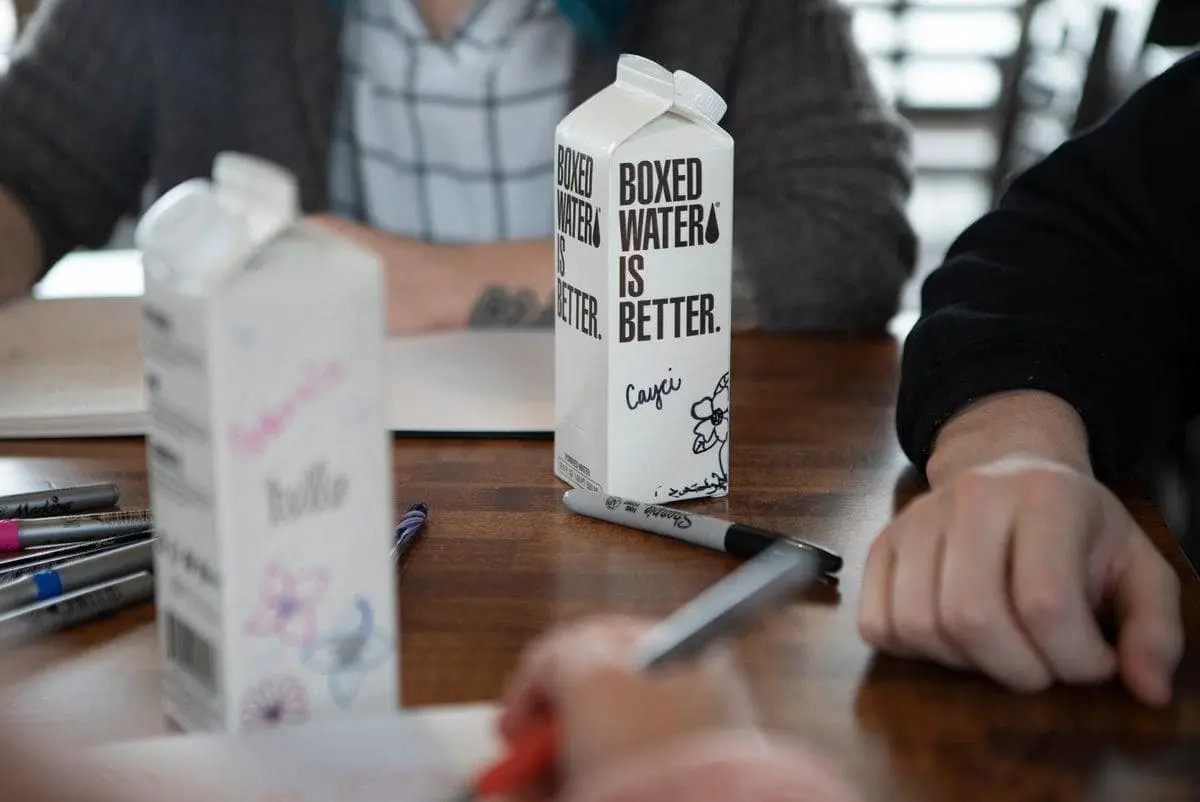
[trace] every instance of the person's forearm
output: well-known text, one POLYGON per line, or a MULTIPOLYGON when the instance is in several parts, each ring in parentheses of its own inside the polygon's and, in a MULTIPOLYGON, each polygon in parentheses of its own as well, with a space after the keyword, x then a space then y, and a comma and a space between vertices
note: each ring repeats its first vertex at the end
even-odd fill
POLYGON ((22 207, 4 190, 0 188, 0 303, 27 293, 37 280, 41 273, 43 255, 41 243, 35 227, 22 207))
POLYGON ((967 470, 1009 455, 1022 454, 1033 455, 1064 464, 1087 474, 1091 473, 1086 427, 1074 408, 1058 397, 1040 391, 1013 391, 988 396, 964 408, 947 421, 939 431, 925 472, 932 488, 941 486, 967 470))
POLYGON ((553 240, 542 240, 499 243, 476 246, 449 247, 447 253, 456 262, 466 279, 465 287, 470 290, 464 299, 468 302, 467 325, 473 327, 547 325, 553 321, 553 240))

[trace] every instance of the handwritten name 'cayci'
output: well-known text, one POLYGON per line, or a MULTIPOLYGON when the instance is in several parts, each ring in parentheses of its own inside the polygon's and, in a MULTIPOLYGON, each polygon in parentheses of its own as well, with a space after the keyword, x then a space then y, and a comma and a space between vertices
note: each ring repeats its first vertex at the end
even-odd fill
MULTIPOLYGON (((627 384, 625 392, 626 407, 631 411, 637 410, 647 404, 653 404, 656 410, 662 411, 663 407, 663 398, 682 388, 683 380, 672 375, 668 376, 647 387, 639 388, 632 384, 627 384)), ((673 369, 669 368, 669 375, 673 369)))

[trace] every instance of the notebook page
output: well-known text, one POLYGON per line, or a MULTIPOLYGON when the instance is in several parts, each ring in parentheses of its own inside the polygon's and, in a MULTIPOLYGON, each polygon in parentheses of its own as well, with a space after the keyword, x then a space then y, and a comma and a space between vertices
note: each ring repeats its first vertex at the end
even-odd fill
MULTIPOLYGON (((140 298, 106 298, 27 299, 0 308, 0 439, 144 435, 146 408, 138 344, 140 298)), ((388 342, 391 403, 388 426, 396 433, 475 434, 506 436, 551 433, 554 427, 553 332, 549 330, 497 331, 468 330, 394 339, 388 342)))
POLYGON ((138 344, 139 300, 126 298, 101 299, 23 300, 0 307, 0 435, 36 436, 40 434, 140 434, 143 430, 145 402, 138 344))

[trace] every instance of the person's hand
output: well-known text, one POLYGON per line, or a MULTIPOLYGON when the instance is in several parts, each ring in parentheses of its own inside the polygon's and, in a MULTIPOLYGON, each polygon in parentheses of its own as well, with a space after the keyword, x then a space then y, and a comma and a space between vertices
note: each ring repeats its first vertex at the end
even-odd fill
POLYGON ((1035 692, 1056 682, 1099 683, 1119 673, 1132 693, 1150 705, 1165 705, 1171 698, 1171 679, 1181 657, 1183 643, 1178 578, 1113 493, 1081 469, 1040 457, 1012 455, 948 475, 931 492, 913 501, 882 533, 871 548, 866 564, 859 623, 863 639, 881 650, 903 656, 928 658, 951 667, 978 669, 1017 691, 1035 692), (1103 637, 1095 613, 1108 602, 1113 603, 1120 633, 1115 650, 1103 637))
POLYGON ((445 249, 416 240, 393 236, 369 227, 331 215, 313 215, 309 221, 375 252, 383 262, 387 291, 387 328, 390 335, 403 336, 441 330, 460 329, 465 326, 474 289, 444 258, 445 249))
POLYGON ((697 661, 649 675, 638 671, 632 662, 637 641, 649 628, 648 622, 624 617, 605 617, 565 626, 546 634, 526 652, 510 684, 499 723, 502 740, 513 745, 547 718, 557 719, 564 743, 560 761, 562 793, 556 798, 571 802, 656 802, 667 799, 683 802, 726 802, 731 799, 759 802, 811 801, 816 802, 851 802, 858 798, 831 767, 806 750, 769 738, 758 729, 750 694, 727 649, 714 648, 697 661))
POLYGON ((624 617, 602 617, 562 627, 547 633, 526 652, 510 683, 499 724, 501 738, 513 744, 548 717, 557 720, 564 743, 563 763, 568 775, 577 775, 645 748, 702 731, 736 728, 755 729, 756 715, 747 687, 728 650, 718 646, 689 664, 665 668, 652 675, 639 671, 633 663, 637 640, 650 628, 648 622, 624 617))

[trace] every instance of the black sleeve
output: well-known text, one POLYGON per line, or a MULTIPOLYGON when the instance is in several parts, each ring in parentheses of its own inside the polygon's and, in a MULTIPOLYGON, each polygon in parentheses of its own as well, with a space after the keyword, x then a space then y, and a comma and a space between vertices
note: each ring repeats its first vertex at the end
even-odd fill
POLYGON ((1104 123, 1061 147, 1014 182, 997 207, 965 231, 952 246, 943 265, 928 278, 922 290, 922 316, 905 343, 896 424, 902 448, 923 471, 938 427, 960 407, 990 393, 1020 388, 1050 391, 1075 406, 1087 425, 1094 468, 1105 479, 1125 470, 1178 428, 1196 409, 1200 354, 1200 56, 1191 56, 1145 86, 1104 123))
POLYGON ((134 210, 149 173, 152 69, 152 50, 145 31, 151 3, 141 0, 43 0, 15 49, 10 67, 0 78, 0 186, 17 200, 33 220, 43 247, 45 268, 76 246, 100 247, 108 238, 121 214, 134 210))

